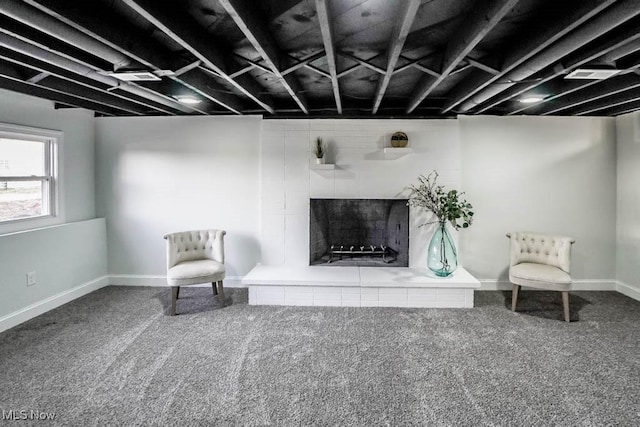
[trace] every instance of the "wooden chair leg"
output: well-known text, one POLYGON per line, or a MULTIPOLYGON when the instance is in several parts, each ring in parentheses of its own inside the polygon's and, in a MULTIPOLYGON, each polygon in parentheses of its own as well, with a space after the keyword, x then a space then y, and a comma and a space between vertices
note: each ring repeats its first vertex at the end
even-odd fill
POLYGON ((219 302, 222 307, 224 307, 225 302, 224 295, 223 281, 221 280, 217 282, 218 286, 218 296, 219 302))
POLYGON ((217 282, 212 282, 212 285, 213 295, 218 295, 217 284, 217 282))
POLYGON ((177 287, 176 295, 176 299, 179 299, 180 287, 177 287))
POLYGON ((520 285, 513 284, 512 293, 512 311, 515 312, 516 310, 517 301, 519 289, 520 289, 520 285))
POLYGON ((172 292, 171 311, 171 316, 175 316, 176 314, 176 303, 178 296, 179 291, 179 287, 178 286, 174 286, 173 288, 172 286, 172 292))
POLYGON ((564 317, 566 322, 570 322, 569 300, 569 295, 568 291, 563 291, 562 294, 564 313, 564 317))

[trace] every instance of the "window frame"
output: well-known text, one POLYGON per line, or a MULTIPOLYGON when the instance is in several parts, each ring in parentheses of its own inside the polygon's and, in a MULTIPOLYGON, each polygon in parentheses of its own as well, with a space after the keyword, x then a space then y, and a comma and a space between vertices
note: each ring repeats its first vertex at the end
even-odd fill
POLYGON ((61 131, 0 123, 0 138, 42 142, 45 148, 44 159, 45 157, 44 176, 12 176, 0 177, 0 181, 12 182, 27 181, 40 181, 42 185, 48 187, 42 193, 43 212, 46 208, 45 214, 23 218, 0 220, 0 234, 10 232, 36 228, 52 225, 62 220, 61 200, 62 196, 61 170, 63 135, 61 131))

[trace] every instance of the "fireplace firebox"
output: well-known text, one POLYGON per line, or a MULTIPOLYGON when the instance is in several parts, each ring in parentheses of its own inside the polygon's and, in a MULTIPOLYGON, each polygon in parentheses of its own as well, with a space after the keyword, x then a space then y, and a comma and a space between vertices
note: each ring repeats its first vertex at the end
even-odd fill
POLYGON ((408 267, 409 237, 409 211, 406 200, 400 199, 310 199, 310 265, 347 266, 386 266, 408 267))

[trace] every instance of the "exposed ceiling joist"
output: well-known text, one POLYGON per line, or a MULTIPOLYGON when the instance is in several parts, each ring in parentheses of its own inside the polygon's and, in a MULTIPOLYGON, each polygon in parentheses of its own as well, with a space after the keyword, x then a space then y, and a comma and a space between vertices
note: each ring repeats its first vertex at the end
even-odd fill
POLYGON ((577 116, 584 115, 595 114, 604 110, 624 105, 636 101, 640 100, 640 84, 636 84, 614 94, 609 94, 596 100, 589 101, 579 106, 575 107, 570 110, 571 114, 577 116))
POLYGON ((240 115, 245 108, 239 98, 232 94, 228 93, 228 89, 214 81, 200 69, 196 68, 181 75, 180 80, 182 84, 188 87, 193 91, 236 114, 240 115))
POLYGON ((524 40, 519 40, 517 44, 500 59, 496 58, 490 62, 502 63, 501 73, 497 75, 473 74, 456 86, 449 96, 449 100, 443 109, 443 113, 447 112, 498 80, 502 80, 510 71, 530 58, 539 53, 596 15, 615 2, 617 0, 585 0, 578 8, 568 15, 558 17, 558 20, 540 27, 541 31, 524 40))
POLYGON ((0 70, 0 88, 46 99, 51 101, 63 103, 78 108, 83 108, 101 113, 108 116, 122 115, 122 111, 117 109, 107 107, 103 105, 82 99, 51 89, 46 89, 35 84, 26 82, 18 78, 7 75, 5 70, 0 70))
POLYGON ((468 64, 476 68, 486 72, 490 74, 496 75, 500 74, 500 70, 498 68, 490 66, 489 65, 477 60, 468 57, 464 59, 468 62, 468 64))
MULTIPOLYGON (((263 89, 253 78, 245 74, 238 76, 234 79, 229 76, 241 66, 232 69, 226 60, 228 53, 224 52, 218 48, 216 43, 212 43, 210 35, 201 27, 194 22, 194 26, 185 26, 183 22, 190 22, 191 18, 182 13, 175 13, 164 10, 162 2, 151 0, 122 0, 126 4, 154 25, 210 68, 222 78, 270 113, 274 113, 274 108, 270 99, 261 93, 263 89)), ((218 98, 217 102, 233 111, 234 107, 226 105, 218 98)))
POLYGON ((480 6, 480 10, 469 13, 456 36, 448 43, 444 53, 440 77, 424 76, 417 85, 409 102, 407 113, 411 113, 436 87, 440 85, 469 53, 495 26, 519 0, 484 0, 480 6))
POLYGON ((319 24, 328 66, 336 107, 338 114, 342 115, 342 106, 337 69, 337 63, 331 12, 330 5, 328 4, 329 0, 317 0, 315 1, 319 24))
POLYGON ((291 73, 299 69, 304 67, 314 61, 321 58, 325 57, 326 55, 324 51, 320 51, 301 59, 291 58, 296 62, 283 70, 282 70, 281 74, 286 75, 291 73))
POLYGON ((50 76, 51 74, 47 72, 40 72, 40 73, 31 78, 30 78, 26 81, 29 83, 37 83, 46 78, 50 76))
POLYGON ((632 102, 617 106, 618 107, 609 108, 600 112, 599 115, 612 116, 616 116, 630 113, 635 112, 640 110, 640 100, 632 102))
MULTIPOLYGON (((507 78, 518 80, 527 78, 568 55, 568 58, 563 59, 564 68, 570 71, 590 62, 632 41, 640 39, 640 33, 635 24, 606 42, 589 48, 579 53, 571 55, 573 51, 622 24, 640 13, 640 2, 629 0, 618 3, 571 34, 554 45, 543 53, 522 64, 511 72, 507 78)), ((479 109, 476 113, 482 113, 499 104, 538 86, 539 85, 556 77, 563 75, 565 71, 560 68, 548 70, 538 77, 538 81, 523 87, 508 88, 504 85, 488 88, 481 94, 474 96, 474 101, 493 94, 499 94, 479 109)), ((466 111, 464 105, 461 110, 466 111)))
MULTIPOLYGON (((0 34, 0 46, 20 53, 82 76, 119 89, 142 98, 146 98, 171 109, 188 113, 194 112, 194 108, 189 108, 168 97, 155 92, 151 90, 131 83, 119 81, 113 77, 107 76, 93 69, 62 56, 54 52, 32 45, 12 36, 4 34, 0 34)), ((173 110, 167 110, 168 113, 173 110)))
MULTIPOLYGON (((252 2, 244 0, 219 0, 221 4, 260 55, 289 94, 305 114, 308 114, 308 104, 301 87, 300 83, 293 74, 283 75, 280 69, 280 58, 283 56, 271 34, 268 30, 264 22, 259 17, 252 2)), ((133 0, 124 0, 128 2, 133 0)))
POLYGON ((140 32, 134 32, 121 26, 115 26, 110 24, 109 20, 86 13, 81 9, 75 7, 73 3, 68 1, 48 0, 22 0, 35 8, 86 35, 84 38, 79 38, 76 32, 71 37, 68 33, 66 37, 70 42, 80 46, 85 50, 103 55, 109 55, 105 58, 114 65, 115 69, 121 68, 133 59, 139 63, 153 70, 170 69, 175 65, 168 56, 159 53, 158 47, 154 45, 140 32), (119 51, 120 56, 116 56, 119 51))
POLYGON ((626 56, 640 51, 640 40, 635 40, 611 51, 598 60, 604 64, 617 65, 616 62, 618 59, 626 56))
POLYGON ((515 101, 512 101, 511 109, 506 109, 505 114, 510 115, 518 114, 528 110, 535 113, 532 115, 543 115, 543 111, 554 106, 557 102, 561 103, 563 98, 572 94, 578 92, 577 96, 584 97, 584 92, 580 91, 603 82, 600 80, 577 80, 569 81, 558 81, 544 85, 545 91, 548 90, 550 95, 545 96, 542 100, 536 103, 529 104, 515 101))
POLYGON ((38 83, 39 86, 54 90, 70 95, 108 107, 116 108, 134 115, 149 115, 149 110, 123 100, 114 96, 74 85, 74 84, 56 77, 50 77, 38 83))
POLYGON ((401 5, 398 12, 398 18, 390 39, 390 43, 386 55, 386 69, 384 74, 379 78, 373 104, 372 113, 376 114, 384 96, 403 48, 408 35, 422 0, 405 0, 401 5))
MULTIPOLYGON (((12 86, 49 95, 53 93, 98 105, 103 103, 99 114, 127 115, 190 114, 263 114, 271 111, 276 117, 299 117, 302 111, 314 117, 378 116, 383 117, 450 117, 456 113, 529 114, 606 114, 628 110, 635 101, 628 91, 635 88, 640 62, 640 3, 636 0, 482 0, 405 0, 394 2, 382 0, 295 0, 264 2, 245 0, 94 0, 0 0, 0 66, 5 59, 22 77, 5 76, 12 86), (606 81, 565 79, 565 73, 582 69, 601 70, 606 67, 623 71, 606 81), (543 100, 534 104, 515 102, 517 98, 545 95, 543 100), (623 80, 631 83, 626 88, 614 84, 623 80), (188 104, 196 97, 204 102, 188 104)), ((58 105, 72 105, 61 100, 58 105)))
POLYGON ((366 60, 362 59, 343 51, 338 51, 339 55, 351 60, 366 68, 370 69, 370 70, 383 75, 387 72, 382 68, 371 63, 370 60, 366 60))
POLYGON ((86 89, 98 91, 134 104, 144 108, 147 114, 166 114, 175 115, 174 110, 170 110, 165 106, 129 93, 120 94, 113 90, 109 90, 113 86, 108 86, 89 78, 78 75, 45 62, 5 48, 0 47, 0 59, 33 70, 39 74, 30 79, 30 82, 37 83, 36 79, 41 79, 49 76, 53 76, 62 79, 86 89))

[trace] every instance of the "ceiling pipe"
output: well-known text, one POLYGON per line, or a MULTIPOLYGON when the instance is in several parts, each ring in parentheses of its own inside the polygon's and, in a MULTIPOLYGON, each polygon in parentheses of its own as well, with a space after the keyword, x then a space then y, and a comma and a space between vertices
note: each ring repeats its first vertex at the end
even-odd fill
POLYGON ((502 77, 500 83, 489 86, 476 94, 459 107, 458 112, 465 113, 476 107, 528 77, 560 60, 569 53, 585 45, 632 18, 640 13, 640 3, 636 0, 622 0, 613 5, 540 53, 514 69, 502 77))
POLYGON ((62 22, 52 19, 46 14, 17 0, 2 0, 0 3, 0 13, 71 45, 76 46, 97 56, 114 65, 115 70, 129 66, 132 62, 130 58, 118 51, 73 28, 62 22))
POLYGON ((28 43, 6 34, 0 33, 0 45, 9 49, 37 59, 113 87, 147 99, 156 103, 187 113, 192 113, 193 110, 169 98, 158 94, 148 89, 135 85, 130 84, 100 73, 89 67, 71 60, 51 51, 46 50, 28 43))

